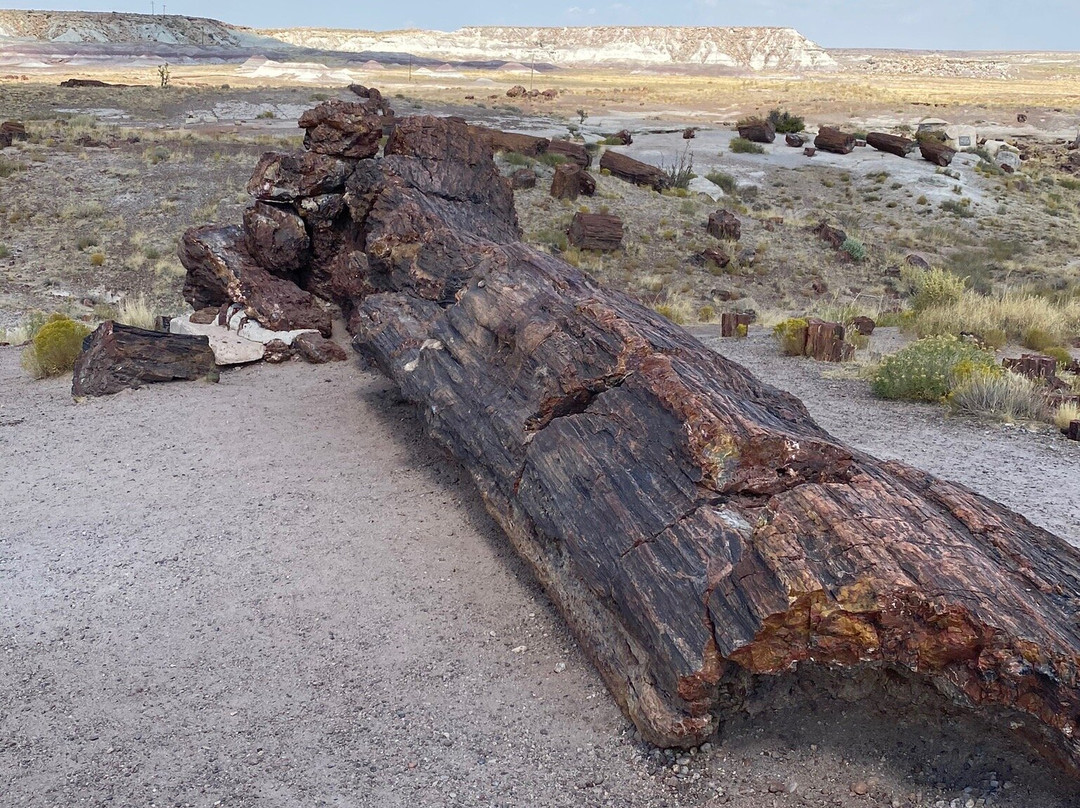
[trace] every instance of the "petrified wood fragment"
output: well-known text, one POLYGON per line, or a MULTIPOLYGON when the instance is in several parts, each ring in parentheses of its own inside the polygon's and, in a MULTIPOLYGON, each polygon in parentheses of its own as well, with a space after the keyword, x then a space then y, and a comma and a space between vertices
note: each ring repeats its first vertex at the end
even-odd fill
POLYGON ((514 190, 526 190, 536 187, 537 178, 536 174, 532 169, 524 168, 520 168, 513 172, 509 178, 511 186, 514 190))
POLYGON ((775 139, 776 134, 774 126, 770 121, 760 118, 751 118, 746 120, 738 122, 737 126, 739 137, 758 143, 772 143, 775 139))
POLYGON ((956 151, 941 141, 934 139, 925 139, 919 142, 919 146, 921 154, 924 159, 941 167, 946 167, 951 163, 956 153, 956 151))
POLYGON ((259 201, 245 211, 243 217, 243 227, 248 251, 260 265, 274 273, 291 279, 307 264, 310 257, 311 241, 303 220, 293 210, 263 202, 259 201))
POLYGON ((718 239, 724 239, 738 241, 741 237, 741 223, 737 216, 729 211, 721 209, 714 212, 709 215, 706 227, 708 233, 718 239))
POLYGON ((840 362, 850 359, 854 353, 854 346, 845 340, 846 332, 844 326, 839 323, 823 321, 819 319, 812 318, 807 321, 804 355, 821 361, 840 362))
POLYGON ((600 169, 606 169, 614 176, 637 185, 650 187, 658 191, 662 190, 668 186, 669 182, 667 175, 661 169, 609 149, 604 152, 600 160, 600 169))
POLYGON ((723 312, 721 315, 721 326, 720 333, 721 337, 727 337, 746 336, 749 328, 754 319, 754 315, 749 312, 723 312))
POLYGON ((207 337, 182 335, 142 329, 107 321, 84 339, 81 352, 75 361, 71 394, 76 397, 109 395, 125 389, 141 387, 146 384, 179 380, 190 380, 205 377, 215 369, 215 360, 207 337))
POLYGON ((1055 380, 1058 362, 1055 357, 1039 354, 1023 354, 1018 358, 1003 358, 1003 366, 1013 372, 1034 380, 1049 381, 1055 380))
POLYGON ((550 191, 551 196, 558 199, 576 200, 579 195, 593 196, 596 189, 595 179, 576 163, 566 163, 556 167, 550 191))
POLYGON ((867 135, 866 143, 877 150, 887 152, 900 157, 905 157, 917 148, 918 144, 915 140, 885 133, 872 132, 867 135))
POLYGON ((342 191, 355 163, 331 156, 307 152, 292 154, 268 152, 261 157, 247 186, 248 193, 257 199, 280 202, 288 202, 303 197, 342 191))
POLYGON ((579 211, 575 215, 568 230, 568 239, 570 244, 578 248, 602 251, 613 251, 619 249, 623 234, 623 228, 622 221, 616 215, 584 213, 579 211))
POLYGON ((383 132, 383 121, 379 116, 372 113, 365 104, 334 99, 323 103, 303 113, 298 125, 305 130, 304 147, 312 152, 348 158, 368 158, 376 155, 383 132))
POLYGON ((821 127, 814 141, 814 145, 818 149, 839 154, 849 154, 855 147, 856 136, 832 127, 821 127))

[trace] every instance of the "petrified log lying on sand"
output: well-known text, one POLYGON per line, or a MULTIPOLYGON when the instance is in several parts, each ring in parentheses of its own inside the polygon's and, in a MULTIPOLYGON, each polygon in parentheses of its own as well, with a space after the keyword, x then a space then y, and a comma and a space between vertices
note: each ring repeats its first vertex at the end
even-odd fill
POLYGON ((669 181, 665 172, 656 167, 609 149, 604 152, 600 160, 600 168, 608 170, 612 175, 631 183, 638 185, 650 187, 659 192, 668 186, 669 181))
POLYGON ((900 136, 877 132, 870 132, 866 138, 866 143, 877 150, 887 152, 904 158, 918 147, 918 143, 914 140, 900 136))
POLYGON ((757 676, 776 674, 798 664, 884 667, 932 678, 968 702, 1012 708, 1029 729, 1040 722, 1069 760, 1077 762, 1080 553, 997 503, 898 463, 883 463, 843 445, 816 425, 796 398, 762 384, 741 367, 706 349, 686 332, 620 294, 599 289, 585 274, 523 243, 487 241, 469 223, 486 214, 497 231, 510 212, 442 204, 434 193, 398 186, 365 219, 369 242, 400 290, 371 296, 360 305, 356 343, 416 402, 431 434, 466 464, 494 515, 574 626, 620 704, 651 741, 667 745, 699 744, 757 676), (406 279, 415 273, 445 281, 437 299, 406 279), (404 226, 400 206, 427 212, 426 227, 404 226))
POLYGON ((759 118, 751 118, 738 122, 737 126, 739 137, 755 142, 762 143, 772 143, 775 139, 775 129, 773 125, 770 121, 759 118))
POLYGON ((930 681, 960 702, 985 706, 1075 768, 1080 755, 1076 737, 1080 715, 1080 552, 994 502, 896 462, 884 463, 845 446, 815 424, 797 398, 768 386, 628 296, 599 288, 587 275, 546 253, 521 243, 509 188, 477 143, 459 135, 464 123, 425 118, 401 120, 385 149, 392 157, 360 162, 349 183, 351 225, 364 235, 366 288, 382 290, 356 301, 355 342, 417 405, 430 434, 464 463, 492 513, 565 615, 622 707, 651 742, 688 747, 707 738, 762 680, 798 666, 836 666, 930 681))
POLYGON ((854 150, 856 138, 853 134, 844 132, 834 127, 822 126, 814 140, 815 148, 825 151, 841 154, 847 154, 854 150))
POLYGON ((203 378, 215 370, 214 356, 206 336, 193 336, 151 331, 106 321, 84 340, 81 353, 76 360, 73 373, 72 395, 76 397, 109 395, 129 388, 136 388, 152 383, 203 378))
POLYGON ((945 167, 950 165, 956 153, 956 151, 943 142, 935 139, 925 139, 919 142, 919 146, 921 154, 924 159, 941 167, 945 167))

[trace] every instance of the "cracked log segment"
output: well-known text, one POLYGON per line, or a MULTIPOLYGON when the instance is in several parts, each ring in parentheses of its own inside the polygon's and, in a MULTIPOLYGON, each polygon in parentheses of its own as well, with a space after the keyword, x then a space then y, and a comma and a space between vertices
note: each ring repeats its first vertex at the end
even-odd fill
POLYGON ((665 172, 656 167, 609 149, 604 152, 599 163, 601 170, 606 169, 614 176, 636 185, 650 187, 657 191, 661 191, 669 186, 670 182, 665 172))
POLYGON ((884 463, 845 446, 815 424, 797 398, 761 383, 742 367, 708 350, 688 333, 623 294, 603 289, 584 273, 521 241, 509 186, 498 174, 484 139, 469 138, 463 121, 410 117, 399 122, 381 160, 362 160, 348 181, 349 211, 365 252, 366 289, 350 322, 356 346, 390 377, 416 406, 430 436, 459 459, 477 484, 487 507, 566 617, 622 708, 651 743, 688 747, 706 740, 754 689, 796 666, 838 668, 929 681, 959 703, 980 706, 1004 727, 1016 726, 1044 752, 1077 772, 1080 710, 1080 552, 989 499, 898 463, 884 463))
POLYGON ((866 138, 866 143, 877 150, 893 154, 900 157, 905 157, 918 148, 918 143, 914 140, 900 136, 877 132, 870 132, 866 138))

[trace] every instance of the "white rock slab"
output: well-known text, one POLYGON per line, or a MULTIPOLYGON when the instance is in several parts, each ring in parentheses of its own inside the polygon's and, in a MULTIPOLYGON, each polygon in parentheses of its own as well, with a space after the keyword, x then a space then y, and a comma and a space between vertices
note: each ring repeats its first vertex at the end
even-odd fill
POLYGON ((189 322, 189 314, 171 318, 168 330, 173 334, 202 335, 207 336, 217 365, 225 366, 250 363, 263 359, 266 347, 263 343, 240 336, 224 327, 216 324, 201 324, 189 322))

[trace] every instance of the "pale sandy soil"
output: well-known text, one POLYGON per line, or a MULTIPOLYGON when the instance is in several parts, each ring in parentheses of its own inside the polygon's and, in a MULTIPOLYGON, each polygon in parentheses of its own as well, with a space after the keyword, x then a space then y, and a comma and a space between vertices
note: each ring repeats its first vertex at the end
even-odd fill
MULTIPOLYGON (((468 478, 424 439, 412 414, 383 379, 352 364, 259 366, 224 373, 219 385, 183 382, 73 405, 66 380, 31 382, 19 371, 17 349, 0 347, 0 799, 5 806, 710 806, 983 806, 1066 808, 1079 797, 1053 772, 1029 762, 1030 754, 956 715, 919 715, 874 692, 843 686, 845 702, 824 695, 805 677, 783 679, 757 714, 734 720, 712 748, 679 762, 640 743, 553 608, 484 512, 468 478)), ((908 459, 979 488, 1077 541, 1077 447, 1050 437, 1017 436, 996 427, 944 423, 939 410, 873 403, 850 383, 819 379, 819 365, 777 358, 768 341, 751 339, 723 345, 769 379, 798 392, 827 427, 864 449, 908 459)))

